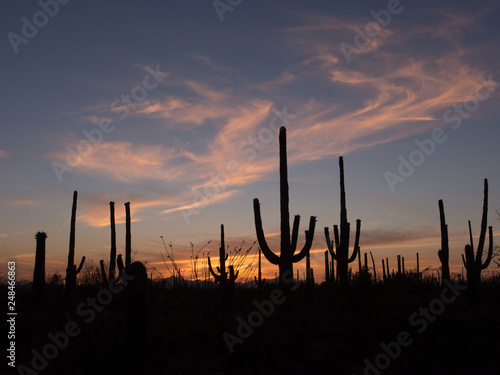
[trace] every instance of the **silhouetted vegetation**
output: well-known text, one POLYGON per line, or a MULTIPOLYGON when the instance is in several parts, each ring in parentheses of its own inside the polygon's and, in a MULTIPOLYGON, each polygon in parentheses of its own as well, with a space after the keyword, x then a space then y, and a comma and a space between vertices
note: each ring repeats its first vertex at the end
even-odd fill
MULTIPOLYGON (((494 258, 492 226, 489 227, 489 247, 485 262, 483 256, 487 225, 488 185, 484 180, 483 213, 478 248, 474 250, 471 225, 469 220, 470 243, 466 246, 464 261, 467 271, 467 286, 463 274, 450 274, 448 236, 443 203, 439 201, 441 234, 440 269, 420 269, 419 252, 415 269, 406 268, 403 254, 396 255, 397 269, 390 268, 389 258, 382 259, 382 275, 377 278, 376 257, 370 250, 371 267, 365 252, 363 265, 359 243, 361 223, 357 220, 354 248, 349 256, 350 225, 347 220, 343 160, 340 156, 340 230, 334 225, 334 243, 325 229, 328 250, 324 251, 325 283, 315 284, 310 255, 316 217, 311 217, 304 247, 296 254, 300 216, 295 216, 290 237, 285 128, 280 128, 280 177, 281 255, 276 255, 267 245, 262 226, 259 201, 254 199, 255 226, 259 243, 257 276, 253 276, 253 260, 246 266, 246 260, 256 242, 244 251, 242 245, 228 252, 223 224, 220 231, 219 264, 214 270, 205 244, 197 253, 191 243, 191 261, 192 281, 186 280, 175 259, 173 247, 162 240, 168 261, 162 256, 170 278, 153 268, 161 277, 148 279, 147 260, 132 262, 130 202, 126 203, 125 264, 120 253, 117 257, 114 203, 110 202, 111 248, 109 261, 82 260, 78 269, 74 264, 77 191, 74 192, 70 231, 70 244, 64 291, 62 276, 58 273, 45 277, 45 232, 36 233, 36 255, 32 291, 27 287, 17 287, 17 364, 32 368, 36 365, 39 374, 205 374, 377 374, 498 374, 500 363, 498 340, 500 336, 500 275, 480 276, 494 258), (278 282, 261 279, 261 247, 266 259, 279 267, 278 282), (293 279, 293 264, 306 258, 305 280, 293 279), (366 370, 369 365, 380 364, 380 352, 388 358, 382 367, 366 370), (63 346, 59 333, 68 331, 68 324, 73 328, 63 346), (348 267, 358 256, 358 272, 348 267), (408 346, 400 344, 401 333, 406 333, 408 346), (229 334, 233 338, 229 343, 225 337, 229 334)), ((8 280, 0 275, 3 284, 8 280)))

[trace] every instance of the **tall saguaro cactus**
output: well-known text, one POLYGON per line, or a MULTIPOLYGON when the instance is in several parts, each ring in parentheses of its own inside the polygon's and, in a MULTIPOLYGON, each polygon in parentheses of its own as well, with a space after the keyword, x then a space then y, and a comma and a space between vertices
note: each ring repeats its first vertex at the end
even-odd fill
POLYGON ((126 213, 126 237, 125 256, 125 267, 128 267, 131 263, 131 221, 130 206, 130 202, 128 202, 123 205, 125 205, 126 213))
POLYGON ((445 221, 445 217, 443 201, 441 200, 438 201, 440 216, 441 240, 441 249, 437 252, 441 263, 442 273, 442 284, 446 280, 450 281, 449 256, 449 248, 448 229, 445 221))
POLYGON ((438 203, 439 205, 439 221, 441 224, 441 248, 438 252, 439 259, 441 262, 441 281, 443 284, 445 280, 450 280, 450 267, 449 263, 450 257, 450 249, 448 245, 448 225, 446 225, 446 221, 444 215, 444 208, 443 201, 441 198, 438 203))
POLYGON ((481 271, 489 266, 492 258, 493 250, 493 234, 492 227, 489 225, 489 246, 486 260, 483 263, 483 251, 486 237, 487 223, 488 199, 488 182, 486 178, 484 181, 484 191, 483 208, 479 241, 476 253, 474 256, 473 234, 472 236, 471 222, 468 220, 470 239, 470 244, 465 246, 465 258, 462 253, 462 259, 467 272, 467 281, 473 301, 477 298, 479 291, 481 280, 481 271))
POLYGON ((337 260, 337 275, 339 282, 345 284, 348 280, 348 264, 353 262, 356 258, 356 256, 360 256, 359 239, 360 236, 361 220, 357 219, 356 222, 356 230, 354 247, 352 255, 349 257, 350 224, 347 219, 347 214, 345 192, 343 156, 339 156, 340 178, 340 203, 341 207, 340 212, 340 237, 337 224, 333 226, 335 243, 330 240, 329 228, 325 226, 324 231, 329 252, 333 259, 337 260), (334 249, 334 243, 335 247, 336 251, 334 249))
POLYGON ((256 232, 259 245, 266 259, 272 264, 279 266, 279 278, 282 285, 286 284, 286 278, 293 278, 293 264, 302 260, 308 253, 312 245, 315 227, 316 217, 311 216, 309 223, 309 228, 305 233, 305 244, 300 252, 295 254, 296 250, 300 220, 300 216, 296 215, 294 218, 292 234, 290 238, 289 192, 287 170, 286 128, 282 126, 279 131, 280 176, 280 242, 280 255, 275 254, 268 246, 263 229, 259 201, 256 197, 253 202, 256 232))
POLYGON ((66 271, 65 295, 68 296, 72 295, 74 293, 76 286, 76 277, 81 270, 85 261, 85 256, 83 256, 78 269, 74 263, 75 241, 76 214, 77 206, 77 198, 78 196, 77 191, 74 191, 73 198, 72 210, 70 228, 70 239, 69 244, 68 263, 66 271))
MULTIPOLYGON (((116 204, 112 201, 109 202, 110 208, 110 218, 111 240, 110 258, 109 269, 109 280, 113 280, 115 278, 116 262, 116 236, 115 215, 115 211, 114 204, 116 204)), ((104 262, 102 259, 100 262, 102 277, 105 284, 106 284, 108 280, 106 276, 106 272, 104 266, 104 262)))
POLYGON ((34 272, 33 279, 33 285, 32 289, 33 293, 33 301, 36 306, 39 306, 43 304, 45 285, 45 263, 46 243, 47 233, 40 231, 35 234, 36 244, 36 251, 34 272))
POLYGON ((237 271, 235 275, 233 266, 229 266, 229 276, 226 271, 225 262, 227 260, 228 256, 225 251, 224 226, 225 225, 221 225, 221 244, 219 250, 219 259, 220 266, 216 268, 219 273, 218 275, 213 269, 211 263, 210 257, 208 257, 208 264, 210 273, 214 276, 215 282, 220 284, 221 288, 225 288, 228 282, 232 286, 237 278, 240 271, 237 271))

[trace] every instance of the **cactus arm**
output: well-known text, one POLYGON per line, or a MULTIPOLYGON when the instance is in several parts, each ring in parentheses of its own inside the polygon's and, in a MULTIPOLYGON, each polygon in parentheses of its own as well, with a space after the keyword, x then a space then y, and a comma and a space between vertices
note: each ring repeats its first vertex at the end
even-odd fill
POLYGON ((271 264, 278 265, 279 263, 279 257, 271 251, 266 241, 264 233, 262 226, 262 221, 261 217, 259 200, 256 197, 254 200, 254 211, 256 232, 259 245, 262 251, 266 258, 271 264))
POLYGON ((337 260, 337 257, 334 251, 334 245, 330 238, 329 229, 328 227, 325 227, 324 230, 326 242, 327 242, 328 250, 333 259, 337 260))
POLYGON ((210 257, 208 257, 208 261, 209 269, 210 272, 214 278, 216 282, 219 282, 221 279, 222 278, 221 275, 216 274, 213 269, 211 264, 210 257))
POLYGON ((309 252, 312 245, 313 240, 316 221, 316 217, 315 216, 311 216, 309 224, 309 229, 305 232, 306 242, 299 254, 293 255, 292 259, 293 263, 298 262, 304 258, 309 252))
POLYGON ((480 262, 481 268, 482 269, 486 269, 489 265, 492 259, 493 251, 493 233, 491 225, 489 228, 489 246, 488 253, 486 261, 482 264, 480 262))
POLYGON ((356 232, 355 239, 354 250, 352 255, 348 262, 350 263, 354 261, 358 252, 360 254, 359 242, 360 234, 361 221, 362 220, 358 219, 356 221, 356 232))
POLYGON ((79 274, 84 264, 85 260, 85 256, 83 256, 81 260, 81 262, 78 268, 77 270, 76 268, 76 271, 75 276, 79 274))
POLYGON ((464 266, 466 269, 466 270, 468 269, 466 261, 464 256, 463 254, 461 255, 464 266))
POLYGON ((121 275, 125 267, 124 266, 123 260, 122 258, 122 254, 119 254, 117 258, 117 264, 119 271, 119 275, 121 275))
POLYGON ((473 236, 472 234, 471 223, 469 219, 468 223, 469 231, 470 241, 470 245, 472 250, 474 249, 473 242, 473 236))
POLYGON ((291 253, 294 254, 296 250, 297 245, 298 235, 300 220, 300 215, 295 215, 293 224, 293 228, 291 242, 291 253))
POLYGON ((236 280, 239 274, 239 270, 234 273, 234 267, 232 266, 230 266, 229 271, 229 280, 232 284, 236 280))
POLYGON ((484 181, 484 191, 483 208, 481 224, 481 228, 478 246, 476 256, 476 262, 479 266, 482 261, 483 250, 486 237, 487 223, 488 200, 488 182, 486 178, 484 181))

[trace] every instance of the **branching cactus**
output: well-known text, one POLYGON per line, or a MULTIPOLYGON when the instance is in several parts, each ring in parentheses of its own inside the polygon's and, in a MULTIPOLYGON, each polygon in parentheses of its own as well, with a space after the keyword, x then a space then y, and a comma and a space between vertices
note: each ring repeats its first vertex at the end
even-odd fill
POLYGON ((45 285, 45 263, 46 243, 47 233, 40 231, 35 234, 36 244, 36 251, 34 272, 33 279, 33 285, 32 289, 33 293, 33 301, 36 306, 40 306, 43 305, 45 285))
POLYGON ((335 242, 331 241, 328 227, 324 227, 325 236, 329 252, 333 259, 337 261, 337 276, 340 283, 346 284, 348 281, 348 265, 356 260, 356 256, 360 256, 359 240, 360 236, 361 220, 356 220, 356 230, 354 248, 351 256, 349 256, 350 224, 347 220, 347 216, 345 192, 344 173, 343 156, 339 157, 340 177, 340 201, 341 205, 340 216, 340 237, 339 234, 338 225, 333 226, 335 242))
POLYGON ((275 254, 268 246, 263 229, 259 201, 256 197, 253 202, 256 232, 258 241, 263 254, 270 263, 279 266, 279 279, 282 286, 286 284, 288 279, 293 277, 293 264, 302 260, 308 253, 312 245, 316 221, 316 217, 311 216, 309 223, 309 228, 305 233, 305 244, 300 252, 296 254, 297 243, 300 220, 300 215, 295 215, 292 234, 290 238, 289 192, 288 181, 286 138, 286 129, 282 126, 279 132, 280 175, 280 230, 281 234, 280 239, 280 255, 275 254))
POLYGON ((449 257, 449 247, 448 230, 448 226, 446 225, 444 209, 443 201, 441 200, 438 201, 440 216, 441 240, 441 249, 437 252, 441 263, 442 273, 442 282, 444 283, 445 280, 450 280, 449 257))
POLYGON ((76 278, 82 268, 85 261, 85 257, 82 258, 78 269, 74 263, 75 243, 76 212, 77 208, 77 191, 74 191, 70 229, 70 239, 69 246, 68 263, 66 271, 65 295, 70 297, 74 293, 76 286, 76 278))
POLYGON ((234 267, 229 265, 229 273, 226 272, 226 268, 225 263, 228 257, 225 250, 224 225, 221 225, 221 242, 219 250, 219 260, 220 266, 216 268, 218 273, 215 272, 212 267, 210 257, 208 257, 208 262, 209 270, 212 275, 217 283, 223 288, 228 284, 231 286, 233 286, 236 279, 237 279, 239 272, 234 273, 234 267))
POLYGON ((474 255, 474 250, 472 230, 470 221, 468 221, 470 238, 470 244, 465 246, 465 258, 462 253, 462 259, 467 272, 467 281, 473 301, 476 300, 479 292, 481 280, 481 271, 489 266, 493 253, 493 231, 491 225, 489 228, 489 246, 486 260, 483 263, 483 251, 486 238, 488 202, 488 182, 486 178, 484 181, 484 193, 483 208, 479 241, 476 253, 474 255))

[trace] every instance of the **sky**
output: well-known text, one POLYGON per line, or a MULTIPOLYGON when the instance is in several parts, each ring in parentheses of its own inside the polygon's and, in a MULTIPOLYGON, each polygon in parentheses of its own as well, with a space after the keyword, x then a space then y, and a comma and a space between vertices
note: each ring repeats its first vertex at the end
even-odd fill
MULTIPOLYGON (((311 215, 318 218, 310 257, 317 282, 324 279, 325 228, 340 223, 338 156, 344 156, 348 218, 354 228, 355 219, 361 219, 361 252, 373 252, 380 275, 382 258, 388 257, 393 269, 398 254, 405 256, 406 268, 414 268, 418 251, 421 269, 439 267, 440 235, 438 201, 443 198, 450 239, 450 266, 453 272, 462 272, 461 254, 468 241, 468 219, 478 239, 485 177, 489 183, 488 223, 499 236, 500 178, 498 171, 500 128, 500 52, 499 3, 494 1, 300 1, 296 0, 138 1, 3 1, 0 6, 2 107, 0 149, 0 261, 5 275, 7 261, 16 261, 18 278, 32 279, 35 254, 35 232, 47 231, 46 273, 66 272, 72 195, 78 190, 75 260, 110 258, 109 201, 116 202, 118 252, 124 254, 125 230, 125 202, 131 202, 133 255, 146 263, 153 277, 170 276, 160 254, 166 255, 162 239, 171 246, 185 277, 190 278, 191 242, 194 251, 217 260, 221 223, 225 228, 227 246, 250 248, 256 239, 252 200, 259 197, 265 233, 271 248, 279 254, 279 204, 278 127, 287 127, 290 215, 301 215, 299 248, 305 243, 304 233, 311 215)), ((255 269, 257 245, 252 246, 244 264, 255 269)), ((273 278, 278 267, 263 262, 264 277, 273 278)), ((305 260, 294 265, 303 276, 305 260)))

